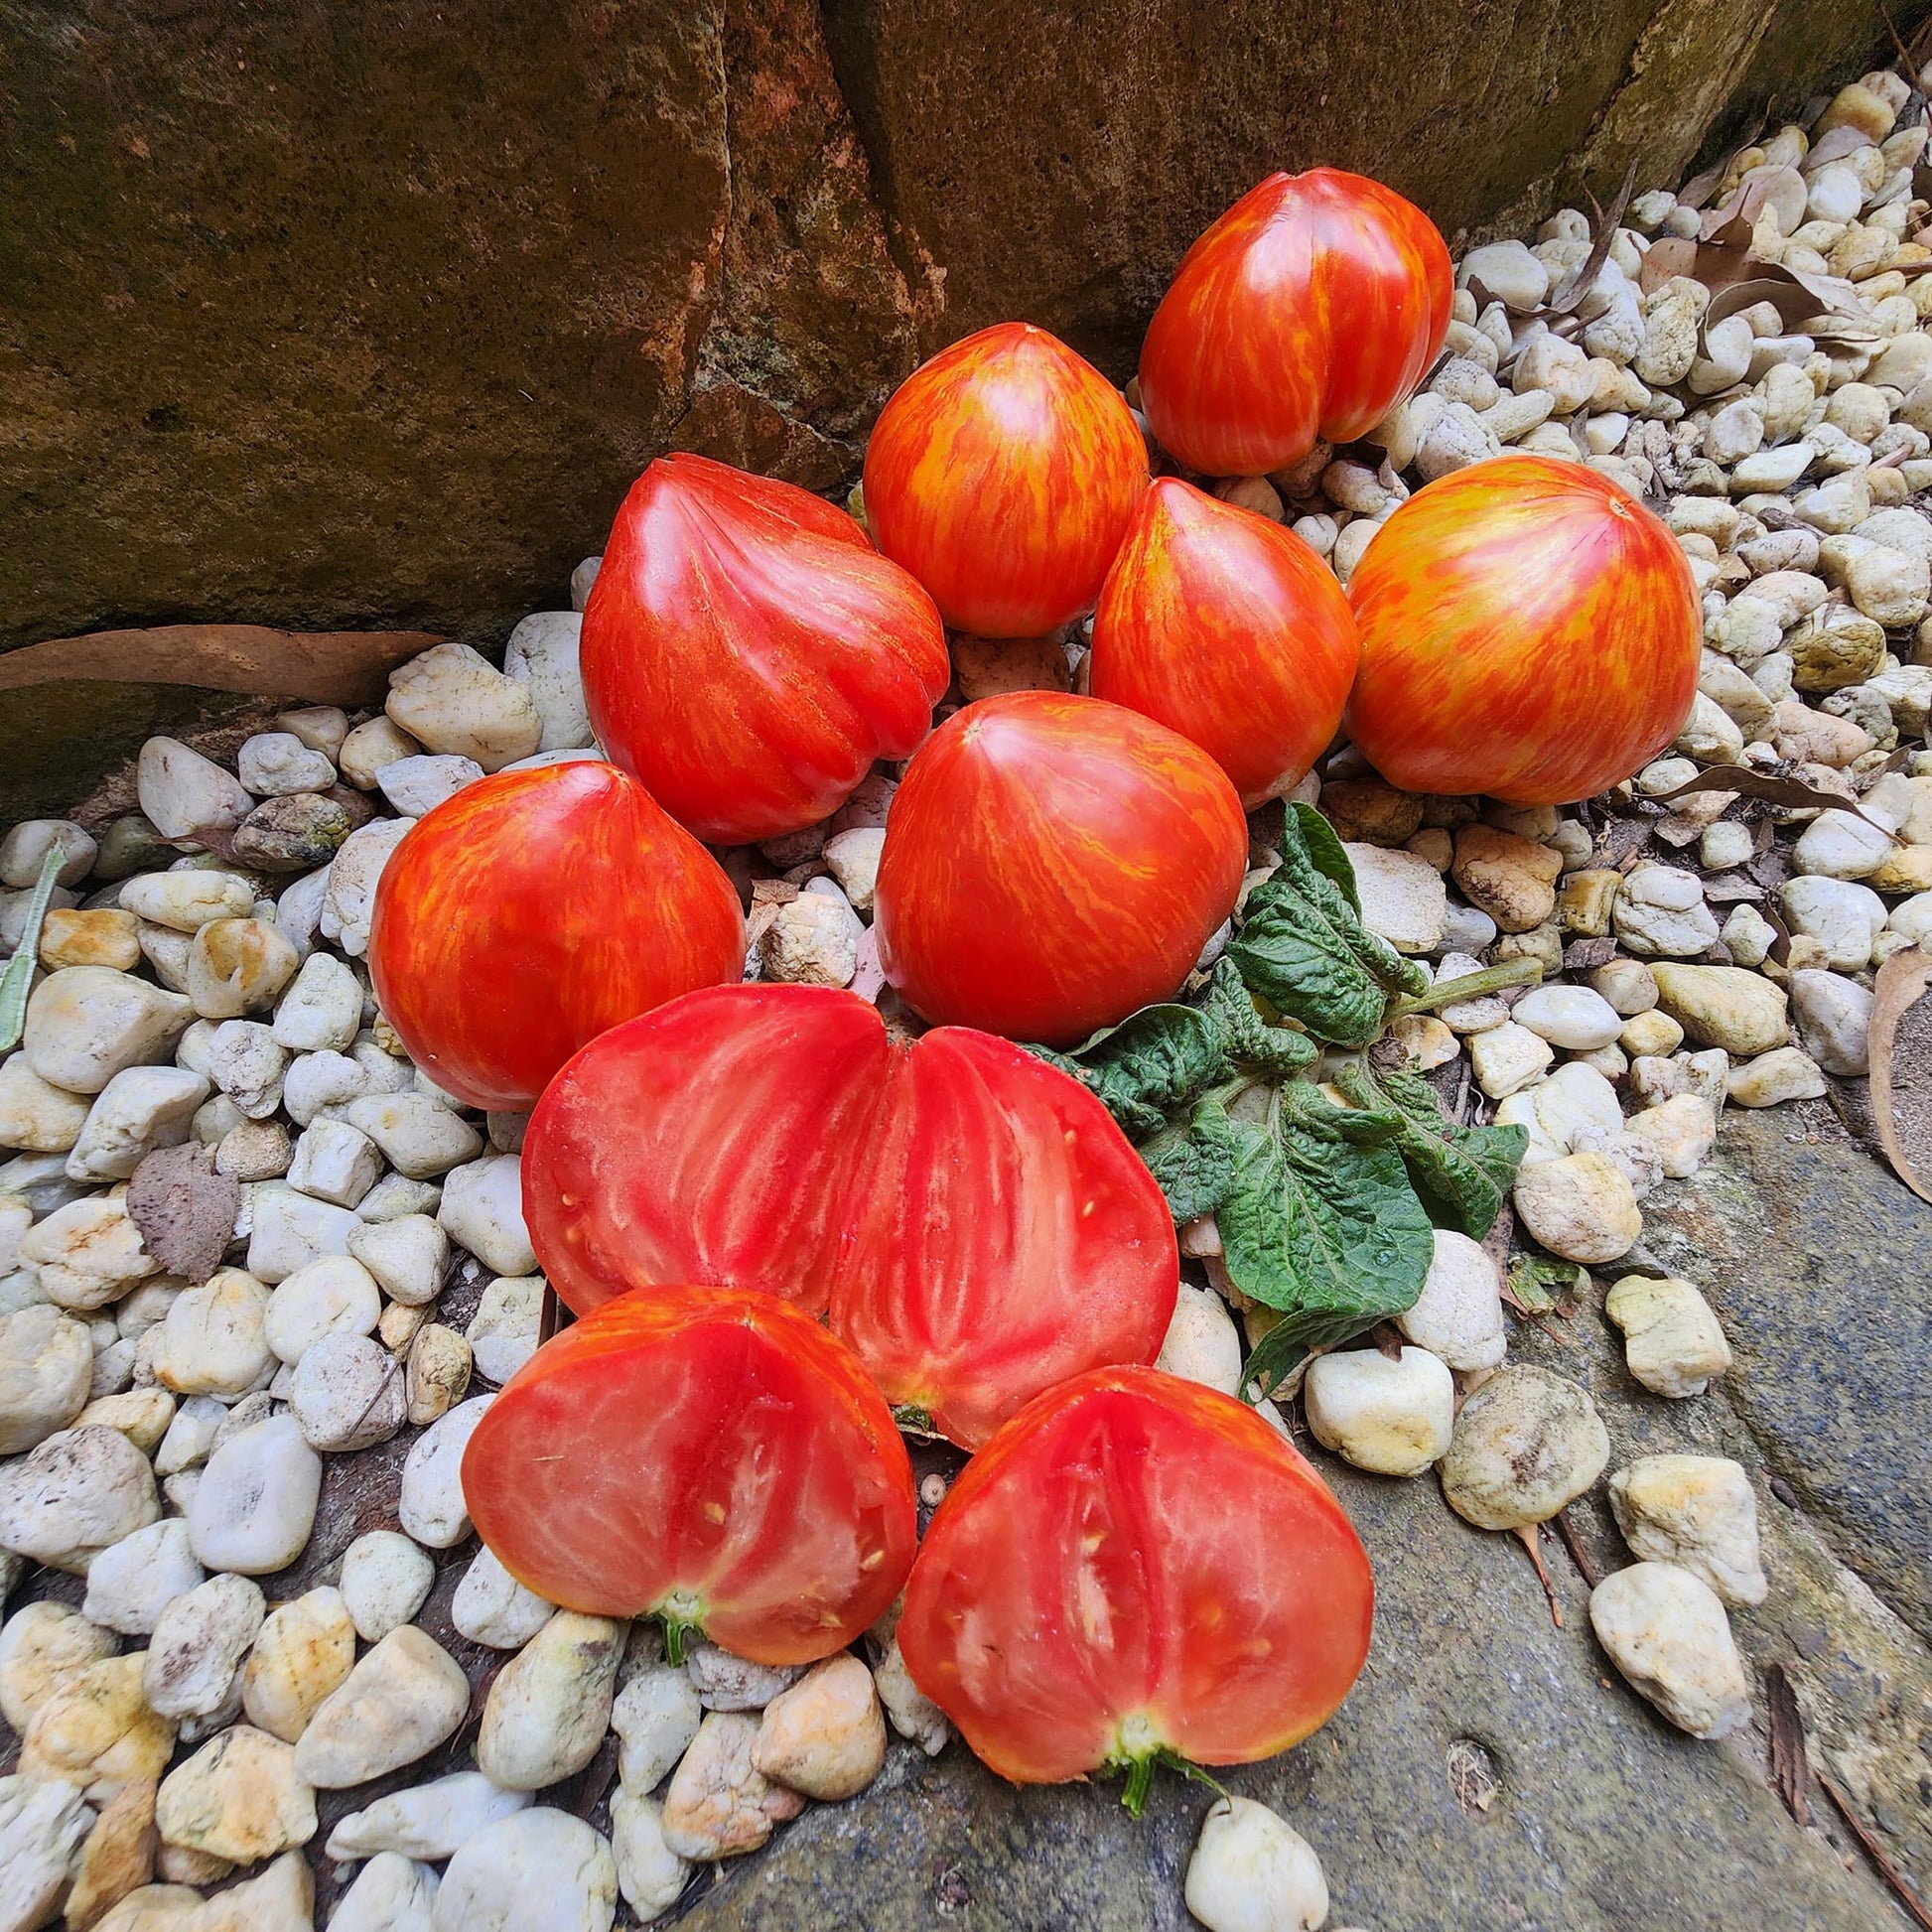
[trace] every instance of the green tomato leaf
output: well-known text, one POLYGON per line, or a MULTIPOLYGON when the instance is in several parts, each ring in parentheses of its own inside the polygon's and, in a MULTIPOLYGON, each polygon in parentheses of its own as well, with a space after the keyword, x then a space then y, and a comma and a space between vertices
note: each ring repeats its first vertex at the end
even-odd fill
POLYGON ((1362 925, 1353 874, 1338 838, 1311 808, 1299 805, 1285 817, 1282 866, 1250 894, 1241 931, 1226 953, 1250 991, 1320 1039, 1349 1047, 1365 1046, 1381 1035, 1392 998, 1421 993, 1429 983, 1423 971, 1362 925))
POLYGON ((1138 1153, 1165 1192, 1176 1226, 1217 1210, 1234 1183, 1235 1152, 1232 1126, 1221 1103, 1209 1097, 1196 1103, 1186 1117, 1141 1146, 1138 1153))
POLYGON ((1335 1107, 1304 1083, 1282 1091, 1273 1130, 1236 1123, 1232 1184, 1217 1213, 1227 1273, 1240 1292, 1283 1313, 1267 1337, 1260 1371, 1251 1362, 1244 1381, 1277 1380, 1312 1346, 1336 1346, 1415 1305, 1433 1256, 1433 1230, 1392 1143, 1400 1117, 1335 1107))
POLYGON ((1521 1126, 1472 1126, 1449 1121, 1430 1083, 1413 1069, 1401 1068, 1372 1073, 1363 1065, 1340 1068, 1336 1081, 1347 1096, 1362 1107, 1394 1112, 1399 1125, 1395 1140, 1417 1191, 1435 1219, 1479 1241, 1489 1232, 1514 1182, 1529 1138, 1521 1126))

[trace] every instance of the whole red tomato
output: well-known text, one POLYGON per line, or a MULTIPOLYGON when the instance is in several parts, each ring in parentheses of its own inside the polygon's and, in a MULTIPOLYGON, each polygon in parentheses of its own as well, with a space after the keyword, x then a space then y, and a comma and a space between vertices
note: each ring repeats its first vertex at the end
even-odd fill
POLYGON ((1359 1673, 1369 1646, 1374 1589, 1367 1556, 1339 1503, 1308 1462, 1254 1410, 1217 1391, 1146 1367, 1092 1371, 1035 1399, 970 1461, 929 1523, 908 1584, 897 1637, 909 1674, 993 1770, 1019 1783, 1060 1782, 1112 1767, 1129 1770, 1127 1801, 1137 1811, 1159 1752, 1212 1765, 1254 1761, 1291 1747, 1331 1717, 1359 1673))
POLYGON ((636 1282, 708 1279, 767 1291, 831 1321, 894 1403, 913 1407, 950 1440, 972 1449, 1036 1392, 1095 1364, 1154 1360, 1175 1309, 1176 1243, 1163 1194, 1098 1098, 1070 1078, 1010 1042, 964 1029, 937 1029, 911 1043, 890 1036, 874 1007, 851 993, 820 988, 750 985, 699 992, 594 1040, 550 1084, 528 1125, 522 1164, 526 1225, 548 1278, 572 1309, 591 1310, 636 1282))
POLYGON ((1069 1044, 1179 988, 1213 930, 1231 911, 1246 867, 1247 829, 1234 788, 1207 753, 1148 717, 1092 698, 1024 691, 968 705, 939 728, 913 758, 892 805, 875 894, 875 930, 887 978, 924 1018, 1056 1045, 1069 1044))
POLYGON ((1296 784, 1329 743, 1339 723, 1358 657, 1353 614, 1332 570, 1293 532, 1250 511, 1219 501, 1177 479, 1164 478, 1147 491, 1101 592, 1093 626, 1090 685, 1093 697, 1127 706, 1172 728, 1213 756, 1250 809, 1296 784))
POLYGON ((1574 802, 1620 781, 1662 752, 1680 733, 1695 697, 1701 659, 1702 614, 1687 558, 1666 526, 1609 479, 1573 463, 1525 454, 1479 463, 1431 483, 1398 508, 1375 536, 1349 582, 1362 657, 1346 718, 1349 733, 1385 779, 1408 790, 1452 794, 1482 793, 1522 806, 1574 802))
POLYGON ((1015 322, 977 332, 926 361, 893 394, 873 430, 864 467, 867 522, 881 550, 912 572, 934 597, 947 624, 971 633, 999 637, 1038 635, 1090 609, 1149 475, 1145 442, 1122 396, 1089 364, 1047 332, 1015 322))
POLYGON ((472 784, 426 814, 406 833, 381 874, 374 904, 368 962, 377 1001, 417 1065, 466 1105, 500 1110, 526 1109, 565 1059, 596 1035, 682 993, 741 977, 747 940, 737 893, 716 861, 631 778, 609 763, 586 759, 497 773, 472 784))
POLYGON ((696 1632, 757 1663, 805 1664, 845 1648, 894 1601, 912 1560, 916 1534, 910 1463, 885 1403, 853 1355, 817 1323, 767 1295, 705 1286, 639 1290, 602 1307, 543 1345, 504 1387, 472 1433, 460 1472, 467 1508, 483 1542, 517 1581, 563 1607, 612 1617, 662 1616, 672 1658, 696 1632))
POLYGON ((771 838, 819 822, 839 806, 879 759, 903 759, 922 739, 950 674, 942 626, 930 599, 910 575, 875 552, 850 516, 802 489, 679 453, 650 464, 620 508, 583 621, 580 657, 588 709, 599 743, 678 820, 709 842, 731 844, 771 838))
POLYGON ((1214 476, 1261 475, 1299 463, 1320 437, 1335 444, 1359 438, 1412 392, 1442 347, 1449 318, 1453 275, 1445 242, 1423 211, 1376 181, 1319 167, 1300 176, 1273 175, 1236 203, 1188 249, 1149 326, 1139 365, 1142 404, 1157 441, 1186 468, 1214 476))

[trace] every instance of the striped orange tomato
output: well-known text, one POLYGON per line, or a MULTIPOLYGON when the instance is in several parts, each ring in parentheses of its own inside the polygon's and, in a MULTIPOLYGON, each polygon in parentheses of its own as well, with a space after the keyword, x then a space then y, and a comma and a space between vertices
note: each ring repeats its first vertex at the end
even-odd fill
POLYGON ((1103 588, 1093 623, 1090 687, 1093 697, 1127 706, 1177 731, 1216 759, 1249 809, 1297 783, 1330 742, 1339 724, 1358 658, 1354 620, 1345 594, 1327 565, 1292 531, 1172 478, 1157 481, 1144 497, 1103 588))
POLYGON ((1051 1044, 1068 1044, 1178 989, 1215 927, 1230 914, 1246 865, 1246 826, 1235 789, 1209 756, 1169 728, 1130 710, 1085 697, 1026 691, 969 705, 939 728, 913 758, 892 805, 875 894, 875 930, 887 978, 924 1018, 1051 1044))
POLYGON ((949 626, 985 636, 1031 636, 1050 631, 1091 607, 1149 475, 1145 442, 1122 396, 1090 365, 1046 331, 1016 322, 982 330, 940 352, 914 371, 889 401, 873 430, 864 468, 867 522, 882 552, 910 570, 932 595, 949 626))
POLYGON ((368 958, 377 1001, 418 1066, 466 1105, 509 1111, 528 1107, 565 1059, 594 1035, 681 994, 741 977, 747 936, 737 893, 716 861, 627 775, 609 763, 585 759, 483 777, 430 811, 405 835, 380 875, 368 958))
POLYGON ((1385 779, 1416 792, 1488 795, 1523 806, 1577 801, 1624 779, 1665 749, 1681 731, 1696 694, 1703 636, 1700 603, 1685 554, 1664 524, 1610 479, 1571 462, 1520 453, 1471 466, 1428 485, 1398 508, 1372 540, 1348 586, 1361 639, 1361 664, 1345 716, 1348 731, 1385 779))
POLYGON ((675 818, 708 841, 729 844, 770 838, 817 823, 839 806, 879 759, 905 758, 923 737, 950 674, 942 627, 930 599, 909 574, 876 553, 850 516, 807 491, 679 453, 650 464, 620 508, 583 621, 580 668, 597 741, 675 818))
POLYGON ((1376 181, 1320 167, 1294 178, 1278 172, 1237 202, 1188 249, 1149 326, 1139 367, 1142 403, 1157 441, 1187 469, 1213 476, 1262 475, 1298 463, 1320 437, 1337 444, 1363 435, 1413 391, 1442 346, 1449 317, 1453 275, 1445 242, 1423 211, 1376 181))

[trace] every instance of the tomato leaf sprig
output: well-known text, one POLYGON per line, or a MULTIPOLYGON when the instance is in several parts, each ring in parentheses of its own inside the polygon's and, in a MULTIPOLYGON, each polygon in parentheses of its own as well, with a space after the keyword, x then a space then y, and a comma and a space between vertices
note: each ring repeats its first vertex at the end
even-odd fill
MULTIPOLYGON (((1528 1142, 1524 1128, 1466 1125, 1447 1118, 1431 1084, 1411 1067, 1382 1068, 1350 1059, 1333 1076, 1346 1105, 1337 1104, 1308 1079, 1324 1043, 1347 1050, 1372 1044, 1395 1013, 1435 1002, 1425 973, 1364 927, 1353 871, 1338 838, 1313 809, 1297 804, 1287 815, 1281 868, 1251 894, 1242 931, 1193 997, 1144 1009, 1065 1054, 1033 1048, 1092 1089, 1113 1112, 1162 1187, 1177 1224, 1216 1214, 1228 1280, 1241 1295, 1280 1314, 1249 1355, 1242 1388, 1258 1400, 1313 1349, 1338 1346, 1415 1305, 1432 1260, 1434 1227, 1443 1225, 1481 1239, 1500 1212, 1528 1142)), ((1484 979, 1524 977, 1515 965, 1484 979)))

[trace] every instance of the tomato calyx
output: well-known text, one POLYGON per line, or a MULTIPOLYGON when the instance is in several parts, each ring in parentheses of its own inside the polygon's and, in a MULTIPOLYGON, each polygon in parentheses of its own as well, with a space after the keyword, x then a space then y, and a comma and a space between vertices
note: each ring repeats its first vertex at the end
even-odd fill
POLYGON ((929 1409, 916 1403, 893 1404, 892 1411, 894 1423, 901 1435, 909 1435, 925 1441, 943 1441, 941 1433, 936 1429, 929 1409))
POLYGON ((1153 1785, 1156 1768, 1164 1764, 1190 1781, 1204 1784, 1222 1798, 1228 1795, 1223 1786, 1204 1769, 1157 1738, 1151 1721, 1139 1712, 1123 1722, 1117 1744, 1103 1768, 1109 1771, 1125 1768, 1127 1774, 1121 1803, 1136 1820, 1142 1816, 1153 1785))
POLYGON ((702 1607, 695 1592, 680 1590, 673 1593, 656 1609, 661 1621, 666 1659, 675 1668, 684 1664, 687 1638, 704 1639, 702 1607))

